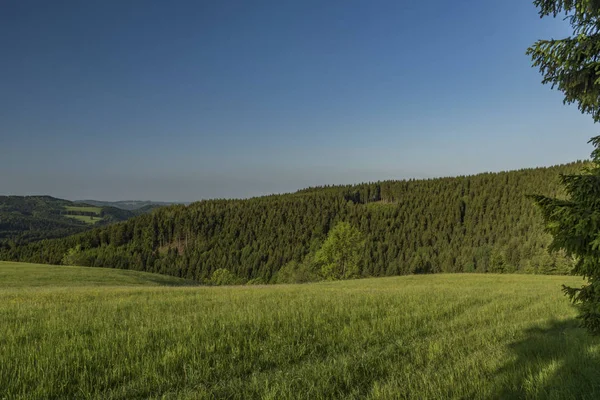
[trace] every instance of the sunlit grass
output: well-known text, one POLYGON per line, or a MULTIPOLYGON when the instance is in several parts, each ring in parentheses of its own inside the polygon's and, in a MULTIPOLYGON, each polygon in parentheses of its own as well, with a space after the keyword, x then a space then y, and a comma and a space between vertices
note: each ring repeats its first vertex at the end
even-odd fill
POLYGON ((372 279, 330 283, 252 287, 151 287, 186 283, 176 279, 127 271, 2 263, 0 273, 0 398, 263 398, 279 399, 292 398, 409 398, 428 399, 465 398, 600 398, 600 341, 591 338, 574 324, 575 311, 559 290, 562 283, 577 284, 579 278, 523 275, 438 275, 372 279))

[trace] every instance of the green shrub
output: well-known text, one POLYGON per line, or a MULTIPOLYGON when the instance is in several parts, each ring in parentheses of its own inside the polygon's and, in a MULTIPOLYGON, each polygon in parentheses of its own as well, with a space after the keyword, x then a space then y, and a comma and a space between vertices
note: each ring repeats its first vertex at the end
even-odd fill
POLYGON ((224 268, 219 268, 212 273, 209 283, 213 285, 221 286, 222 285, 232 285, 241 284, 240 279, 235 276, 235 275, 228 270, 224 268))
POLYGON ((301 262, 291 261, 283 266, 275 275, 272 280, 272 283, 283 284, 314 282, 320 280, 319 274, 315 270, 313 266, 314 264, 314 256, 310 254, 301 262))

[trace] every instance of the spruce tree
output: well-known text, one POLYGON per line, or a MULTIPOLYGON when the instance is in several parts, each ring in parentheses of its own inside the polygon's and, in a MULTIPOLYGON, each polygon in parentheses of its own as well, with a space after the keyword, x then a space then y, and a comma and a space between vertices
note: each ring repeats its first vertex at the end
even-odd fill
MULTIPOLYGON (((600 334, 600 136, 589 140, 595 147, 592 157, 592 164, 579 175, 562 175, 561 179, 568 197, 564 199, 535 196, 535 201, 541 208, 547 231, 553 235, 552 250, 562 249, 577 259, 574 269, 575 274, 583 276, 586 282, 581 288, 564 287, 564 291, 575 303, 580 305, 580 317, 584 326, 593 334, 600 334)), ((532 57, 533 65, 538 67, 543 76, 543 83, 557 88, 564 93, 564 104, 576 104, 582 113, 590 114, 596 122, 600 121, 600 0, 537 0, 533 3, 538 7, 541 17, 565 15, 573 30, 573 36, 558 40, 539 40, 526 52, 532 57)))
POLYGON ((591 114, 595 122, 600 121, 600 0, 535 0, 534 4, 539 8, 540 17, 565 15, 573 30, 573 35, 562 39, 538 40, 526 53, 532 57, 533 66, 538 67, 543 76, 542 84, 551 84, 552 88, 557 88, 564 93, 564 104, 577 104, 579 109, 583 113, 591 114))

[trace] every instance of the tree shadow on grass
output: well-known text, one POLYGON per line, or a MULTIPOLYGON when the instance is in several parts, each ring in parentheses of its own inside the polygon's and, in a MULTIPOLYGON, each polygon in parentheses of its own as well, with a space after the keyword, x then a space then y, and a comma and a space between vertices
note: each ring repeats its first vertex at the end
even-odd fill
POLYGON ((510 347, 514 354, 514 360, 497 371, 498 399, 600 399, 600 338, 591 336, 583 329, 579 327, 577 320, 554 321, 528 330, 524 338, 514 343, 510 347))

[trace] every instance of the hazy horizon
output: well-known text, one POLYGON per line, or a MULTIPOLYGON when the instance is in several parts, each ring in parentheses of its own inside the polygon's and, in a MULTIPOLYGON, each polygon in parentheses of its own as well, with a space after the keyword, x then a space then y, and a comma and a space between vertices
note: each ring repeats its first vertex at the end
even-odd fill
POLYGON ((524 52, 536 39, 565 37, 570 32, 561 18, 540 20, 532 3, 516 0, 491 4, 470 0, 455 5, 439 0, 425 4, 348 1, 283 3, 275 1, 201 3, 189 1, 173 2, 25 2, 5 1, 0 19, 0 43, 5 51, 0 76, 0 194, 26 195, 39 194, 74 200, 89 199, 111 201, 131 199, 182 202, 213 198, 242 198, 293 191, 312 186, 358 183, 370 181, 464 175, 562 164, 588 158, 592 148, 586 141, 597 133, 590 116, 581 115, 575 106, 563 106, 561 93, 540 84, 541 76, 524 52))
POLYGON ((199 198, 188 200, 159 199, 151 198, 100 198, 62 197, 49 192, 39 193, 35 192, 27 193, 4 193, 0 192, 0 195, 17 196, 42 196, 47 195, 58 198, 74 201, 82 201, 86 200, 110 202, 143 201, 160 202, 183 203, 188 204, 198 201, 224 198, 233 199, 245 199, 255 197, 292 193, 305 189, 313 187, 360 184, 382 181, 398 181, 414 179, 433 179, 475 175, 485 173, 492 173, 505 172, 526 169, 543 168, 589 160, 589 158, 583 158, 564 163, 545 165, 527 166, 510 169, 504 169, 474 172, 474 173, 461 174, 421 176, 391 177, 380 179, 368 179, 360 181, 347 181, 339 180, 335 182, 330 182, 320 183, 274 192, 267 191, 254 193, 247 196, 218 196, 199 198))

